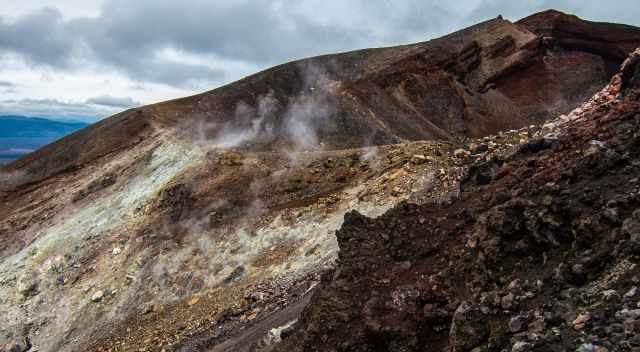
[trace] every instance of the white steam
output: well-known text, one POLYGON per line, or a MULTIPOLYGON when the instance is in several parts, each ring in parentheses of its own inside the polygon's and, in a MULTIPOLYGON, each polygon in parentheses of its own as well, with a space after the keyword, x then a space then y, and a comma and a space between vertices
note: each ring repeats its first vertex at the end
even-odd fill
POLYGON ((270 143, 275 142, 285 154, 292 156, 304 151, 317 149, 320 145, 319 129, 327 124, 331 115, 335 113, 336 109, 332 92, 338 83, 329 80, 324 72, 316 67, 299 67, 302 82, 300 91, 294 97, 278 96, 272 91, 258 97, 254 104, 249 104, 245 101, 240 101, 236 104, 233 116, 224 123, 207 121, 207 118, 202 118, 196 132, 198 136, 197 140, 207 149, 228 149, 241 147, 256 143, 270 143))
POLYGON ((223 149, 234 148, 247 143, 252 142, 258 138, 266 138, 272 135, 273 131, 273 126, 272 122, 265 124, 265 120, 274 113, 277 101, 274 97, 273 92, 269 92, 268 94, 260 96, 258 99, 256 108, 250 106, 243 102, 239 102, 236 107, 233 121, 222 128, 211 143, 214 148, 219 148, 223 149))
POLYGON ((327 123, 329 118, 335 111, 334 105, 332 104, 328 95, 324 93, 320 93, 307 96, 301 96, 294 100, 285 113, 284 124, 285 122, 285 131, 292 143, 290 152, 296 153, 307 150, 317 149, 319 146, 318 130, 321 125, 327 123))

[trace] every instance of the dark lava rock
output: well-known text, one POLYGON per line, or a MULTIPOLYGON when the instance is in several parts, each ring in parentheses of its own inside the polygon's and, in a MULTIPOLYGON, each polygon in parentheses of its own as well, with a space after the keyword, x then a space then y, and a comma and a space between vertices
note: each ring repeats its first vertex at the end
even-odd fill
POLYGON ((640 89, 640 53, 633 53, 625 62, 622 70, 621 83, 621 90, 623 94, 628 91, 634 89, 640 89))
POLYGON ((467 183, 471 183, 475 185, 485 185, 491 182, 498 173, 503 161, 500 160, 493 159, 491 160, 475 164, 470 167, 468 172, 464 180, 463 179, 463 184, 467 183))
POLYGON ((245 268, 242 266, 238 266, 224 279, 224 283, 227 284, 238 281, 238 279, 243 276, 245 272, 245 268))
POLYGON ((518 153, 522 154, 533 153, 537 153, 550 147, 551 147, 551 142, 544 138, 538 139, 533 139, 521 145, 518 149, 518 153))
POLYGON ((485 152, 489 149, 487 144, 483 143, 476 145, 471 151, 471 154, 475 155, 480 154, 485 152))
POLYGON ((469 351, 481 344, 489 337, 490 331, 487 321, 479 307, 473 306, 466 302, 462 302, 454 313, 450 333, 450 344, 453 352, 464 352, 469 351))
MULTIPOLYGON (((626 100, 601 103, 615 108, 597 108, 561 131, 551 149, 544 140, 534 140, 521 147, 519 155, 499 161, 477 161, 470 168, 459 198, 449 203, 416 205, 402 204, 373 220, 354 212, 345 215, 343 227, 336 233, 340 250, 336 270, 324 276, 296 331, 276 350, 281 351, 338 351, 361 352, 394 351, 583 351, 606 352, 640 347, 640 334, 636 335, 640 314, 632 288, 638 285, 640 274, 637 255, 640 251, 640 199, 629 196, 636 194, 637 174, 624 166, 640 164, 640 120, 631 118, 640 110, 640 95, 629 94, 626 100), (493 201, 497 192, 508 192, 500 201, 493 201), (510 171, 498 178, 498 169, 510 171), (622 292, 631 292, 623 299, 622 292)), ((454 66, 464 80, 464 70, 471 69, 479 53, 471 46, 454 66)))

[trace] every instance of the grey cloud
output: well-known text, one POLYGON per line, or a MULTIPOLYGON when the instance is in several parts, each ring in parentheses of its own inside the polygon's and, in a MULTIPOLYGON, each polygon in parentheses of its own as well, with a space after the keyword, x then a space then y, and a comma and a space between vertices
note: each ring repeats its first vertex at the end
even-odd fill
POLYGON ((19 18, 14 21, 10 21, 6 18, 0 16, 0 54, 6 54, 11 52, 20 54, 31 64, 46 64, 58 67, 67 67, 73 62, 74 38, 73 33, 69 33, 69 28, 65 22, 60 11, 54 8, 47 7, 40 10, 19 18))
POLYGON ((119 66, 123 71, 136 80, 145 81, 158 82, 178 87, 182 87, 196 89, 211 82, 221 82, 226 76, 225 71, 218 69, 212 69, 204 65, 188 64, 182 64, 159 59, 147 62, 136 62, 133 57, 130 61, 125 60, 131 66, 119 66))
POLYGON ((17 85, 13 83, 8 81, 4 81, 0 80, 0 87, 6 87, 11 88, 16 86, 17 85))
POLYGON ((115 47, 147 52, 169 46, 195 53, 213 53, 223 58, 266 63, 279 62, 323 48, 327 50, 335 50, 353 46, 358 35, 364 35, 365 31, 344 31, 339 27, 323 25, 315 22, 308 16, 292 11, 294 4, 283 7, 275 6, 273 1, 266 0, 215 2, 204 0, 191 0, 180 3, 168 0, 142 0, 133 2, 125 0, 112 0, 103 7, 101 26, 97 26, 98 50, 105 56, 115 47))
POLYGON ((124 97, 102 96, 87 99, 86 103, 89 104, 98 105, 115 108, 128 108, 141 105, 142 104, 138 102, 129 97, 124 97))
POLYGON ((109 66, 123 72, 134 80, 164 83, 172 86, 189 87, 197 86, 207 82, 218 82, 230 78, 223 69, 216 69, 200 64, 173 62, 158 55, 163 49, 172 48, 194 54, 205 54, 229 60, 263 66, 318 53, 355 48, 357 42, 366 36, 366 31, 344 30, 339 27, 316 23, 301 13, 288 13, 285 8, 278 8, 269 1, 237 1, 226 4, 200 0, 191 0, 186 3, 164 0, 157 1, 145 0, 136 1, 112 0, 105 4, 100 17, 64 20, 58 10, 47 8, 12 22, 4 18, 0 23, 0 53, 17 53, 33 64, 65 69, 74 68, 74 63, 86 60, 109 66))
POLYGON ((540 0, 525 2, 506 0, 491 0, 460 2, 445 2, 433 0, 409 0, 400 2, 385 0, 334 0, 289 2, 260 0, 215 1, 211 0, 186 0, 178 2, 171 0, 107 0, 98 17, 65 19, 57 9, 46 8, 14 20, 0 17, 0 53, 19 54, 32 64, 68 70, 74 70, 79 64, 89 62, 114 68, 136 81, 161 83, 177 87, 197 88, 238 78, 231 68, 209 66, 202 63, 172 61, 159 54, 167 48, 197 56, 219 58, 222 62, 243 63, 257 67, 264 67, 302 57, 372 46, 390 45, 429 39, 501 14, 514 20, 544 9, 553 8, 575 13, 584 18, 640 24, 640 19, 636 10, 637 0, 620 0, 613 6, 602 6, 602 1, 566 0, 540 0))

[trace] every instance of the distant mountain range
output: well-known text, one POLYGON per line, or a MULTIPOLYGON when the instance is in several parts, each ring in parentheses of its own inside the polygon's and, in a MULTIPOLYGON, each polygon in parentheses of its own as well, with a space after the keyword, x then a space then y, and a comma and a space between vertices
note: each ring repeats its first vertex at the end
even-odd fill
POLYGON ((0 165, 7 163, 31 152, 64 136, 74 132, 87 126, 88 124, 80 122, 67 122, 59 121, 43 118, 19 116, 0 116, 0 165))

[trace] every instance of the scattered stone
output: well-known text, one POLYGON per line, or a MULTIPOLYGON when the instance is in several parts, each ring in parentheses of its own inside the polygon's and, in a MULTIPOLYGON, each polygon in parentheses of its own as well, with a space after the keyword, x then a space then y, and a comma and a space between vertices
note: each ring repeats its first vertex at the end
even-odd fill
POLYGON ((487 144, 483 143, 475 145, 474 144, 471 148, 471 154, 474 155, 480 154, 488 151, 489 150, 489 146, 487 144))
POLYGON ((528 331, 535 333, 540 334, 544 332, 546 327, 545 319, 542 317, 538 317, 528 324, 528 331))
POLYGON ((244 158, 243 154, 237 151, 233 150, 225 150, 218 153, 217 160, 218 164, 228 166, 239 166, 243 165, 244 158))
POLYGON ((450 330, 450 342, 453 352, 468 351, 479 345, 483 341, 489 337, 490 330, 484 315, 479 308, 472 305, 466 302, 462 302, 458 307, 454 313, 450 330))
POLYGON ((244 266, 238 266, 231 272, 227 278, 225 278, 224 283, 227 284, 238 281, 242 276, 244 274, 245 270, 244 266))
POLYGON ((606 290, 602 292, 603 298, 604 300, 608 302, 613 301, 620 299, 620 296, 616 290, 606 290))
POLYGON ((474 164, 469 169, 466 176, 463 181, 463 183, 469 182, 473 184, 480 185, 485 185, 491 182, 495 178, 498 173, 499 169, 501 165, 501 161, 492 159, 488 161, 474 164))
POLYGON ((120 254, 122 250, 118 247, 115 247, 114 249, 113 247, 112 254, 115 256, 120 254))
POLYGON ((532 350, 533 346, 532 344, 527 342, 521 341, 519 341, 514 344, 511 350, 513 352, 527 352, 532 350))
POLYGON ((633 253, 640 253, 640 209, 634 211, 632 215, 628 218, 624 220, 622 227, 622 231, 630 237, 629 246, 627 250, 633 253))
POLYGON ((256 302, 262 301, 264 299, 265 295, 263 292, 253 292, 255 293, 251 293, 248 297, 251 301, 256 302))
POLYGON ((537 153, 541 151, 550 147, 550 143, 544 138, 539 139, 533 139, 521 145, 518 149, 518 153, 522 154, 531 153, 537 153))
POLYGON ((91 301, 94 302, 99 302, 103 299, 104 295, 104 291, 100 290, 97 290, 91 297, 91 301))
POLYGON ((5 347, 7 352, 25 352, 30 351, 34 352, 32 345, 28 337, 24 336, 25 337, 10 340, 8 343, 4 344, 5 342, 0 341, 1 347, 3 348, 2 351, 5 351, 5 347))
POLYGON ((581 345, 576 349, 576 352, 595 352, 595 347, 593 344, 589 343, 585 343, 581 345))
POLYGON ((521 283, 519 279, 514 279, 516 280, 511 281, 507 287, 508 290, 513 291, 519 291, 521 288, 521 283))
POLYGON ((262 348, 278 343, 290 336, 294 327, 297 322, 297 318, 296 320, 291 321, 284 325, 270 329, 266 336, 258 343, 257 347, 262 348))
POLYGON ((585 343, 581 345, 576 349, 576 352, 608 352, 608 349, 602 346, 591 344, 593 343, 585 343))
POLYGON ((145 304, 140 311, 141 316, 142 315, 145 315, 150 313, 153 312, 154 308, 152 304, 145 304))
POLYGON ((640 335, 635 335, 628 339, 629 344, 632 346, 636 347, 640 346, 640 335))
POLYGON ((463 149, 456 149, 454 152, 454 157, 458 158, 462 158, 466 156, 467 155, 467 151, 463 149))
POLYGON ((526 326, 527 321, 526 317, 522 316, 516 316, 510 319, 508 326, 509 332, 514 333, 516 333, 522 331, 526 326))
POLYGON ((615 317, 620 320, 629 319, 639 319, 640 317, 640 309, 628 310, 630 309, 623 309, 623 310, 616 312, 615 317))
POLYGON ((622 221, 620 218, 617 210, 613 208, 608 208, 604 210, 603 215, 604 219, 605 219, 611 223, 611 224, 618 225, 622 223, 622 221))
POLYGON ((422 164, 426 162, 428 158, 423 155, 413 155, 411 159, 411 162, 414 164, 422 164))
POLYGON ((38 292, 38 281, 33 277, 29 275, 25 275, 19 280, 17 284, 17 290, 20 295, 26 298, 32 296, 36 295, 38 292))
POLYGON ((625 319, 623 323, 622 330, 629 333, 640 333, 640 320, 636 319, 625 319))
POLYGON ((193 306, 199 302, 200 301, 200 297, 196 297, 198 296, 194 297, 187 302, 188 307, 189 306, 193 306))
POLYGON ((638 287, 634 286, 631 289, 624 294, 624 298, 629 299, 634 298, 638 293, 638 287))
POLYGON ((507 310, 512 308, 514 303, 515 297, 515 295, 511 292, 501 298, 501 304, 502 308, 507 310))
POLYGON ((591 318, 591 314, 587 313, 585 313, 578 315, 578 316, 573 322, 573 328, 578 331, 583 330, 587 323, 591 318))

